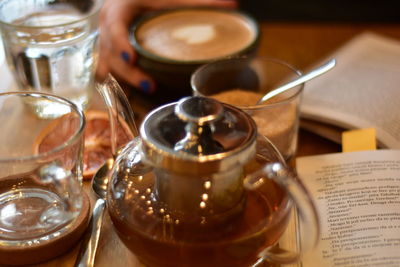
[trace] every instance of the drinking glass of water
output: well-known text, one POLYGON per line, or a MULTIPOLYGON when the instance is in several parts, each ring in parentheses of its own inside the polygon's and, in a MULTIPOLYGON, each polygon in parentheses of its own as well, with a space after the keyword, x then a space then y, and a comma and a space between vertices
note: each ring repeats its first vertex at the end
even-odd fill
MULTIPOLYGON (((94 72, 96 67, 98 26, 99 11, 104 0, 45 0, 41 1, 31 0, 2 0, 0 4, 0 25, 6 58, 19 88, 31 91, 39 91, 57 95, 69 99, 83 109, 89 105, 94 89, 94 72)), ((50 112, 46 109, 52 109, 52 113, 59 109, 59 105, 55 106, 45 100, 44 102, 29 103, 35 107, 37 115, 41 116, 50 112)), ((63 114, 64 110, 58 113, 63 114)))

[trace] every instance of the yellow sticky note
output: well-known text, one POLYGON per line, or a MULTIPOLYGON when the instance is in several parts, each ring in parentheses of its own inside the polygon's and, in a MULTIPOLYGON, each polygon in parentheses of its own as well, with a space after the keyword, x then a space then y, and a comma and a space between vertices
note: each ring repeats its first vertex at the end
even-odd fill
POLYGON ((342 133, 342 148, 343 152, 347 152, 367 150, 375 150, 376 148, 376 130, 373 128, 365 128, 367 129, 362 129, 346 131, 342 133))

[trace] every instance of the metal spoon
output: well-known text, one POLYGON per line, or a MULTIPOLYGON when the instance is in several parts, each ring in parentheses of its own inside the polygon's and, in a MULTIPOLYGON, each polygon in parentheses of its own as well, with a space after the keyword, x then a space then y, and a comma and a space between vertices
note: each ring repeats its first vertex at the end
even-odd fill
POLYGON ((113 165, 114 159, 109 159, 95 174, 92 181, 92 188, 96 195, 97 199, 93 210, 93 214, 89 224, 89 227, 81 245, 81 248, 74 266, 85 267, 93 267, 97 248, 100 235, 100 231, 102 224, 104 211, 106 203, 105 199, 107 192, 107 188, 109 175, 108 175, 113 165))
POLYGON ((300 76, 296 79, 288 83, 281 86, 270 91, 257 101, 257 105, 277 95, 290 89, 314 78, 326 72, 331 69, 336 65, 336 61, 335 59, 331 59, 331 60, 316 68, 306 74, 300 76))

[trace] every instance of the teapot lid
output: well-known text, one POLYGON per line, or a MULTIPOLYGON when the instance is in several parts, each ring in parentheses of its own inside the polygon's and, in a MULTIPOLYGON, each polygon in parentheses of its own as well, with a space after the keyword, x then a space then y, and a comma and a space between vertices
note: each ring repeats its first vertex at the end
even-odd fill
POLYGON ((166 105, 159 108, 150 113, 144 120, 141 126, 142 150, 147 161, 156 168, 162 168, 172 172, 196 175, 213 173, 226 170, 238 164, 243 165, 255 155, 257 130, 255 122, 249 115, 237 108, 227 104, 223 104, 214 99, 196 96, 183 98, 179 102, 166 105))

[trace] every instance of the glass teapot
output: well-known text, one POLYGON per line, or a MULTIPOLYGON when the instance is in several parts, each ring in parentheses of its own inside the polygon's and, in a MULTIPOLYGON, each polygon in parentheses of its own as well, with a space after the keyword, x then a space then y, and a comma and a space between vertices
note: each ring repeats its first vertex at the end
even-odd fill
MULTIPOLYGON (((108 210, 115 229, 123 243, 147 266, 256 266, 265 262, 288 263, 297 261, 303 252, 315 245, 319 232, 319 225, 315 207, 306 190, 285 164, 280 153, 265 137, 258 135, 256 125, 249 115, 237 108, 206 97, 187 97, 178 102, 162 106, 150 113, 144 120, 140 129, 141 134, 121 149, 114 163, 108 187, 107 202, 108 210), (307 239, 300 251, 287 251, 279 247, 278 241, 287 227, 294 203, 297 208, 307 239)), ((109 92, 104 92, 106 100, 109 92)), ((115 115, 119 112, 110 112, 115 115)))

